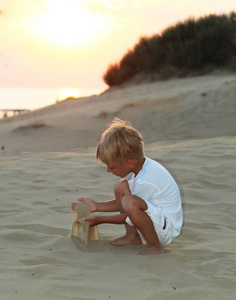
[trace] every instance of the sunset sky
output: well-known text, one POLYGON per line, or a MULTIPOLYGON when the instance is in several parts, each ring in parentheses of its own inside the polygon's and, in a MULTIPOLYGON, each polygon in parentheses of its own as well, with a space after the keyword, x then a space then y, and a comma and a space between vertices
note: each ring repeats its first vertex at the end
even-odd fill
POLYGON ((107 88, 102 79, 103 74, 110 63, 120 60, 124 53, 136 43, 141 36, 149 36, 160 32, 168 26, 173 25, 178 21, 182 21, 190 17, 197 17, 212 13, 228 13, 236 9, 235 0, 197 0, 193 1, 187 0, 112 0, 18 0, 0 0, 0 87, 66 88, 72 87, 80 89, 103 90, 107 88))

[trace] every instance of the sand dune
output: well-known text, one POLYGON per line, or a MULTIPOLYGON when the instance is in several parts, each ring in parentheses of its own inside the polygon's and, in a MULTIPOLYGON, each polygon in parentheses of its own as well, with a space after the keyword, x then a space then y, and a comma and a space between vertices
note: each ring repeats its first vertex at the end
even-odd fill
POLYGON ((142 299, 147 300, 166 299, 170 300, 197 299, 231 300, 236 298, 236 244, 235 229, 236 207, 236 169, 235 104, 236 77, 231 74, 226 75, 181 79, 158 83, 152 83, 111 90, 99 96, 60 103, 31 113, 0 122, 0 143, 5 145, 6 153, 0 152, 0 193, 1 197, 0 220, 1 273, 0 280, 1 299, 106 299, 125 300, 142 299), (183 202, 184 224, 181 236, 166 248, 167 254, 159 256, 136 256, 131 253, 138 246, 116 247, 104 245, 104 241, 109 241, 125 233, 122 225, 99 225, 100 240, 91 242, 86 249, 70 237, 73 214, 70 210, 70 203, 80 197, 88 197, 100 201, 113 198, 112 189, 117 179, 106 172, 105 166, 97 163, 94 156, 96 143, 101 132, 114 116, 127 119, 142 132, 146 144, 145 149, 146 155, 161 162, 173 174, 180 188, 183 202))
POLYGON ((99 96, 95 96, 62 102, 24 115, 0 121, 0 143, 5 145, 6 151, 9 155, 16 154, 23 151, 41 152, 48 151, 66 151, 81 147, 91 147, 95 146, 106 124, 111 122, 115 116, 128 120, 142 133, 145 142, 153 142, 163 140, 173 140, 194 139, 235 135, 236 121, 235 115, 236 109, 236 78, 235 74, 223 74, 182 79, 178 79, 162 82, 143 84, 121 88, 114 88, 99 96))

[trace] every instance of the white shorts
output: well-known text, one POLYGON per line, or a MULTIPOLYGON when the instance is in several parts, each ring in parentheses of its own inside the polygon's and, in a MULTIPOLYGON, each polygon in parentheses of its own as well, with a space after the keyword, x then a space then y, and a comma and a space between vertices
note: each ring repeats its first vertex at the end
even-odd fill
MULTIPOLYGON (((162 246, 163 247, 167 246, 168 245, 172 242, 174 238, 173 233, 173 227, 171 222, 164 216, 160 207, 154 205, 148 201, 143 200, 147 203, 148 209, 144 212, 149 216, 153 223, 155 231, 162 246)), ((134 226, 128 216, 126 219, 126 223, 131 226, 134 226)), ((139 230, 139 233, 142 237, 142 235, 139 230)))

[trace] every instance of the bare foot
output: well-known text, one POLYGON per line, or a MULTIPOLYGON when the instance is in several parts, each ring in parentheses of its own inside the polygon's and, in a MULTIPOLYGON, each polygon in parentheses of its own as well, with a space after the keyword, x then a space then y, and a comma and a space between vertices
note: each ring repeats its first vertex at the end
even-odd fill
POLYGON ((163 248, 161 248, 154 246, 147 246, 143 248, 134 252, 134 254, 139 255, 151 255, 164 254, 165 252, 163 248))
POLYGON ((126 235, 113 241, 109 243, 110 245, 115 246, 132 245, 138 245, 142 244, 142 241, 139 235, 126 235))

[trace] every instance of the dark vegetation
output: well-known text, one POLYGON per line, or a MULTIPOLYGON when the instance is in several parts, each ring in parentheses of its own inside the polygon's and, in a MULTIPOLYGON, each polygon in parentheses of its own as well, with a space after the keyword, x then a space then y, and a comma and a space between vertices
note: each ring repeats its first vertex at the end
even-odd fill
POLYGON ((181 76, 185 76, 194 72, 206 71, 215 68, 225 67, 236 70, 236 13, 232 12, 228 15, 211 15, 197 19, 191 18, 183 22, 181 22, 164 30, 161 35, 155 35, 151 37, 141 37, 138 43, 121 58, 120 63, 110 64, 103 77, 104 82, 110 87, 122 84, 138 74, 145 73, 159 74, 162 79, 177 75, 181 76))

